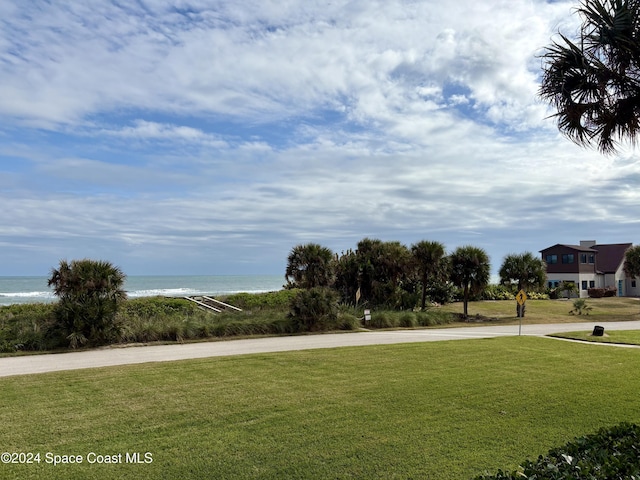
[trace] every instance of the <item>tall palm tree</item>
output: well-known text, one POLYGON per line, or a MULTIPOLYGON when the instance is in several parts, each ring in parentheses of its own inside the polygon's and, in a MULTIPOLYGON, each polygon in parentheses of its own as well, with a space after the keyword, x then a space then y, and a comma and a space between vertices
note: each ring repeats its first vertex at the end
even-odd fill
POLYGON ((463 290, 463 317, 468 319, 468 302, 470 295, 479 293, 489 284, 490 269, 489 257, 483 249, 472 246, 463 246, 456 249, 450 256, 451 268, 451 280, 455 285, 463 290))
POLYGON ((308 289, 316 287, 326 287, 331 285, 334 279, 333 264, 334 255, 330 249, 314 243, 309 243, 304 245, 299 245, 293 248, 289 254, 288 259, 285 276, 289 286, 294 287, 308 289))
POLYGON ((69 262, 65 260, 60 261, 59 267, 52 269, 48 284, 53 290, 54 294, 60 299, 56 307, 56 315, 60 328, 73 347, 83 343, 100 344, 109 341, 114 329, 114 323, 119 303, 127 297, 123 287, 126 277, 120 268, 114 266, 109 262, 84 259, 69 262))
POLYGON ((577 10, 583 18, 583 23, 576 43, 560 33, 560 40, 547 47, 544 55, 543 76, 539 95, 555 107, 559 130, 576 143, 583 146, 595 143, 603 153, 613 153, 618 140, 628 139, 633 142, 640 131, 639 117, 640 113, 640 2, 636 0, 582 0, 581 6, 577 10))
POLYGON ((437 279, 438 276, 446 272, 446 259, 445 248, 442 243, 434 241, 425 241, 423 240, 411 246, 411 251, 422 286, 421 301, 421 308, 424 309, 426 304, 426 297, 428 285, 437 279))
MULTIPOLYGON (((500 279, 501 283, 508 286, 517 286, 517 291, 524 290, 543 288, 546 278, 546 265, 543 260, 535 256, 530 252, 526 252, 521 254, 511 254, 506 256, 499 271, 500 279)), ((524 317, 525 309, 524 305, 517 304, 517 313, 518 317, 524 317)))

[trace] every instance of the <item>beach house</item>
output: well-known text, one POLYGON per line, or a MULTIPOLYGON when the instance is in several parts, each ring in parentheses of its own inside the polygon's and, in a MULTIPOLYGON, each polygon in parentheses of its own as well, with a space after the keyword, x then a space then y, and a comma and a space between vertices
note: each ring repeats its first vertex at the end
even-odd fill
POLYGON ((640 296, 640 279, 628 277, 624 271, 625 252, 631 247, 633 243, 605 244, 597 244, 595 240, 580 241, 580 245, 557 244, 540 251, 541 255, 547 266, 547 287, 553 288, 564 282, 573 282, 577 287, 580 297, 588 297, 588 288, 615 288, 617 296, 640 296))

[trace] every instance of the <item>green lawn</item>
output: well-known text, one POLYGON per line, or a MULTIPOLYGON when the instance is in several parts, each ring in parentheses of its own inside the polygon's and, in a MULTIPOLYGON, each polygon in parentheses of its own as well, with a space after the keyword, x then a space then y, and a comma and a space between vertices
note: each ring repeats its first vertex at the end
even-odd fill
POLYGON ((605 336, 592 336, 592 331, 570 332, 554 334, 553 337, 565 338, 577 340, 601 343, 626 344, 631 345, 640 345, 640 330, 629 330, 621 331, 607 330, 606 325, 602 325, 605 327, 605 336))
POLYGON ((632 349, 602 348, 541 338, 515 337, 509 338, 318 350, 182 361, 5 378, 1 379, 0 438, 3 452, 41 452, 41 464, 0 466, 0 478, 106 479, 199 478, 231 479, 334 478, 391 479, 396 478, 465 479, 480 473, 513 468, 527 457, 533 458, 580 435, 624 421, 640 423, 640 375, 640 352, 632 349), (153 462, 148 464, 87 464, 89 452, 105 455, 151 452, 153 462), (45 463, 45 453, 83 455, 84 464, 55 466, 45 463))
MULTIPOLYGON (((621 297, 610 297, 606 298, 593 298, 586 299, 587 304, 593 308, 588 315, 573 315, 569 313, 573 308, 573 300, 560 299, 556 300, 526 300, 526 314, 523 321, 534 324, 551 323, 564 323, 585 321, 594 322, 623 321, 640 320, 640 302, 637 298, 621 297)), ((469 314, 472 320, 476 314, 493 319, 493 323, 516 323, 520 320, 516 316, 516 301, 501 300, 499 301, 469 302, 469 314)), ((462 303, 458 302, 441 307, 442 310, 457 313, 462 313, 462 303)))

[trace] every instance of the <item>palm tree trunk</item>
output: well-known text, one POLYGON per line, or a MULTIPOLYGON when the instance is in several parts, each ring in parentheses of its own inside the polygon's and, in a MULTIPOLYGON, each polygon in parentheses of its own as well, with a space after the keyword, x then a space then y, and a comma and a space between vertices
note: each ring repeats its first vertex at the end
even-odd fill
POLYGON ((468 303, 469 289, 468 285, 465 285, 463 295, 463 317, 466 321, 468 318, 468 303))

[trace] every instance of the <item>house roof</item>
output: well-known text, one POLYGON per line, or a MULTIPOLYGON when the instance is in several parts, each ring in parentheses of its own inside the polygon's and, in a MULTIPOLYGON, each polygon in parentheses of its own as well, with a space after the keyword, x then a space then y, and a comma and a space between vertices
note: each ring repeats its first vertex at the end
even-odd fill
POLYGON ((551 249, 553 249, 557 247, 562 247, 575 250, 580 251, 595 253, 598 251, 593 248, 591 248, 578 245, 561 244, 557 244, 550 247, 548 247, 542 250, 540 250, 541 253, 551 249))
POLYGON ((620 244, 612 244, 594 245, 593 248, 598 251, 597 260, 597 266, 599 270, 605 273, 615 273, 622 263, 624 262, 626 250, 632 246, 632 243, 622 243, 620 244))

